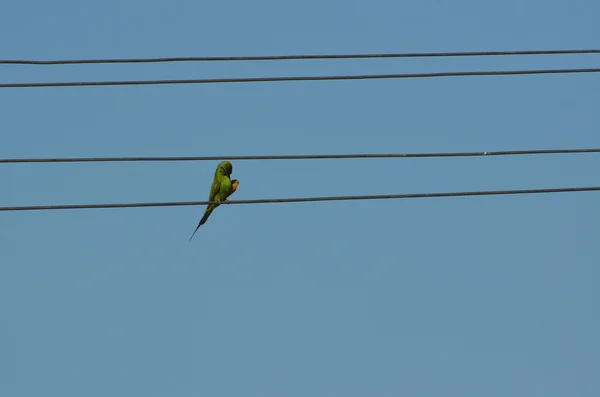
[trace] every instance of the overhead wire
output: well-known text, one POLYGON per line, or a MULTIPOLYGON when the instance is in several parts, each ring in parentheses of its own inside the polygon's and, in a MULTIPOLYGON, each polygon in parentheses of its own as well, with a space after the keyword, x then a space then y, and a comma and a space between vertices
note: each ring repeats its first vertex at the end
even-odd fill
POLYGON ((193 57, 168 57, 146 58, 104 59, 83 59, 61 60, 0 60, 0 64, 43 65, 95 64, 122 63, 146 63, 179 62, 234 61, 261 61, 286 60, 343 59, 386 58, 411 58, 434 57, 454 57, 477 56, 506 56, 529 55, 553 55, 586 54, 600 53, 600 49, 569 49, 567 50, 531 50, 509 51, 481 51, 459 52, 430 52, 408 53, 380 53, 346 54, 316 54, 294 55, 248 56, 215 56, 193 57))
POLYGON ((464 152, 415 153, 377 153, 355 154, 320 154, 298 155, 248 155, 226 156, 165 156, 135 157, 83 157, 61 158, 0 158, 0 163, 62 163, 85 162, 152 162, 175 161, 205 161, 228 160, 232 161, 247 160, 296 160, 319 159, 356 159, 379 158, 421 158, 444 157, 467 157, 490 156, 531 155, 556 154, 569 154, 600 153, 600 148, 584 148, 582 149, 551 149, 529 150, 486 151, 464 152))
POLYGON ((391 74, 336 75, 324 76, 251 77, 237 78, 179 79, 159 80, 137 80, 115 81, 88 81, 21 83, 0 83, 0 88, 30 88, 53 87, 98 86, 152 85, 191 84, 234 83, 272 82, 295 81, 355 80, 382 79, 426 78, 445 77, 483 76, 516 75, 557 74, 592 73, 600 72, 600 68, 582 68, 578 69, 549 69, 527 70, 483 71, 446 72, 391 74))
MULTIPOLYGON (((552 188, 540 189, 499 190, 487 191, 474 191, 427 193, 375 195, 343 196, 293 198, 238 200, 219 203, 223 205, 258 204, 312 202, 364 200, 400 199, 475 196, 512 195, 554 193, 579 192, 600 191, 600 186, 594 186, 592 187, 552 188)), ((20 211, 43 210, 88 209, 128 208, 139 207, 161 207, 190 206, 216 204, 216 202, 210 201, 193 201, 189 202, 157 202, 135 203, 97 204, 61 205, 4 206, 0 207, 0 211, 20 211)))
MULTIPOLYGON (((600 72, 600 68, 587 68, 585 69, 550 69, 494 71, 447 72, 427 73, 319 76, 268 77, 168 80, 60 82, 40 83, 1 83, 0 88, 25 88, 79 86, 139 85, 261 82, 384 79, 442 77, 512 75, 581 73, 593 73, 600 72)), ((364 154, 233 156, 145 157, 61 158, 42 158, 0 159, 0 163, 96 162, 123 161, 183 161, 228 159, 233 160, 310 159, 365 158, 494 156, 509 155, 574 153, 600 153, 600 149, 551 149, 546 150, 497 151, 491 152, 416 153, 364 154)), ((204 61, 266 60, 303 59, 383 58, 457 56, 570 54, 581 53, 600 53, 600 50, 550 50, 546 51, 505 51, 438 53, 343 54, 339 55, 302 55, 247 57, 209 57, 75 60, 42 61, 0 60, 0 64, 36 64, 40 65, 90 63, 132 63, 155 62, 204 61)), ((237 204, 285 203, 302 202, 398 199, 472 196, 509 195, 572 192, 600 191, 599 187, 588 187, 479 191, 378 195, 344 196, 245 200, 238 200, 222 203, 228 205, 237 204)), ((92 209, 204 205, 215 203, 208 201, 195 201, 191 202, 169 202, 62 205, 14 206, 0 207, 0 211, 54 210, 67 209, 92 209)))

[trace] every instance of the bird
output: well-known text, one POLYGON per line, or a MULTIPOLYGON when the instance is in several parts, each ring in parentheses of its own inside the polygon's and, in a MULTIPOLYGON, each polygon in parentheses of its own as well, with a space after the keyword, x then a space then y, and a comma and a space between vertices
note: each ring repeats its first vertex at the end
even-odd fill
POLYGON ((238 179, 231 180, 230 178, 233 168, 231 162, 227 161, 222 161, 216 168, 212 184, 210 190, 208 201, 217 202, 216 204, 208 204, 203 216, 191 237, 189 241, 193 238, 199 227, 205 223, 213 211, 224 201, 229 203, 228 197, 235 192, 239 184, 238 179))

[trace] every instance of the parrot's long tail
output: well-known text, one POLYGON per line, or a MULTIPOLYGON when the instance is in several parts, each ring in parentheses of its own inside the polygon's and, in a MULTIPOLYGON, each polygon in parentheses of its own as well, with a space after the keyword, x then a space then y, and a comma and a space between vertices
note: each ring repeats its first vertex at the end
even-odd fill
POLYGON ((190 242, 201 225, 199 224, 193 233, 189 240, 190 242))
POLYGON ((210 215, 214 209, 215 208, 207 208, 207 209, 191 237, 190 238, 190 242, 199 228, 201 226, 205 223, 210 215))

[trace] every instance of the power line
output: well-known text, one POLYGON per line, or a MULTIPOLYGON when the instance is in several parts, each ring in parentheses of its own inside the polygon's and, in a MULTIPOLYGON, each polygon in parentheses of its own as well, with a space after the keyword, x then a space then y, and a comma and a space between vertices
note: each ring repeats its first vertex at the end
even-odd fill
POLYGON ((90 86, 112 86, 135 85, 192 84, 223 83, 279 82, 284 81, 312 81, 335 80, 351 80, 384 79, 419 78, 440 77, 482 76, 515 75, 551 74, 584 73, 593 73, 600 72, 600 68, 586 68, 584 69, 550 69, 528 70, 486 71, 448 72, 402 74, 349 75, 323 76, 304 76, 270 77, 230 78, 201 79, 165 80, 145 80, 123 81, 97 81, 30 83, 4 83, 0 84, 0 88, 24 88, 90 86))
POLYGON ((84 162, 140 162, 163 161, 194 161, 239 160, 295 160, 318 159, 354 159, 377 158, 418 158, 441 157, 465 157, 488 156, 525 155, 558 154, 600 153, 600 148, 592 148, 588 149, 557 149, 535 150, 522 150, 479 152, 453 152, 431 153, 406 153, 360 154, 334 154, 312 155, 253 155, 231 156, 189 156, 167 157, 97 157, 61 158, 28 158, 0 159, 0 163, 61 163, 84 162))
MULTIPOLYGON (((333 201, 368 200, 395 199, 426 198, 472 196, 510 195, 525 194, 560 193, 571 192, 600 191, 600 186, 595 187, 561 188, 539 189, 506 190, 484 191, 474 191, 408 194, 376 195, 322 197, 294 198, 272 199, 240 200, 231 201, 228 203, 221 203, 230 205, 237 204, 293 203, 302 202, 333 201)), ((205 205, 215 203, 210 201, 195 201, 191 202, 165 202, 143 203, 99 204, 67 205, 16 206, 10 207, 0 207, 0 211, 54 210, 73 209, 96 209, 119 208, 146 207, 161 207, 205 205)))
POLYGON ((219 61, 259 61, 282 60, 303 60, 326 59, 353 59, 376 58, 410 58, 433 57, 462 57, 467 56, 542 55, 590 54, 600 53, 600 49, 572 49, 570 50, 533 50, 511 51, 488 51, 466 52, 437 52, 415 53, 379 53, 357 54, 333 54, 311 55, 284 55, 262 56, 217 56, 195 57, 170 57, 148 58, 108 59, 51 60, 0 60, 0 64, 48 65, 85 64, 116 63, 145 63, 178 62, 219 61))

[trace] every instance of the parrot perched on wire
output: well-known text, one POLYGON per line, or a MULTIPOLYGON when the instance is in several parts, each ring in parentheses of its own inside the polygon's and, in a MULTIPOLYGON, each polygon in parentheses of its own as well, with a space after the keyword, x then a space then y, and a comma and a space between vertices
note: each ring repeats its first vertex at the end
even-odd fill
MULTIPOLYGON (((224 161, 219 163, 216 169, 211 187, 208 201, 221 202, 223 201, 228 202, 227 198, 236 191, 239 184, 239 180, 229 180, 232 172, 232 164, 228 161, 224 161)), ((200 226, 206 222, 210 215, 220 204, 209 204, 206 209, 203 216, 190 239, 191 240, 200 226)))

